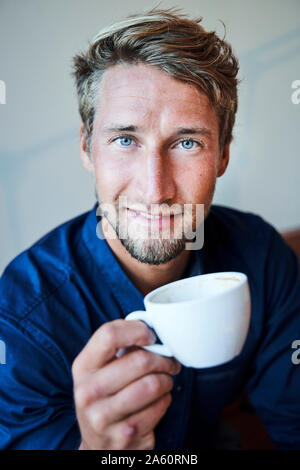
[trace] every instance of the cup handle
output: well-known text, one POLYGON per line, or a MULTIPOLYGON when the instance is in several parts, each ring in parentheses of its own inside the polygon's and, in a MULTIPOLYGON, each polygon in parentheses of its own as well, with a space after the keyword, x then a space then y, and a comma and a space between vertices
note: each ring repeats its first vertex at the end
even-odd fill
MULTIPOLYGON (((145 322, 149 327, 154 329, 154 327, 146 311, 135 311, 128 314, 125 318, 125 320, 140 320, 145 322)), ((167 346, 159 344, 153 344, 155 345, 146 346, 142 346, 142 348, 161 355, 169 357, 173 357, 174 356, 172 352, 167 348, 167 346)))

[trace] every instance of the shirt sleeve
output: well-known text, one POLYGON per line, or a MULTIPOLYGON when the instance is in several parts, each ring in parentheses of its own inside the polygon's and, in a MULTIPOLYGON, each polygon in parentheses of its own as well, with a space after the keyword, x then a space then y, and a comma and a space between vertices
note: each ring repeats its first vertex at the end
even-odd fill
POLYGON ((258 349, 254 359, 252 373, 247 385, 248 396, 258 414, 262 420, 269 434, 277 449, 300 449, 300 366, 291 359, 296 350, 292 348, 293 341, 300 339, 300 285, 299 264, 296 255, 287 245, 278 233, 271 226, 269 244, 265 268, 265 285, 263 286, 265 295, 265 310, 264 327, 258 349))
POLYGON ((0 335, 2 350, 0 369, 0 449, 21 449, 25 450, 56 449, 78 449, 80 442, 80 436, 73 403, 72 380, 71 374, 63 360, 55 343, 26 319, 19 321, 0 308, 0 335))

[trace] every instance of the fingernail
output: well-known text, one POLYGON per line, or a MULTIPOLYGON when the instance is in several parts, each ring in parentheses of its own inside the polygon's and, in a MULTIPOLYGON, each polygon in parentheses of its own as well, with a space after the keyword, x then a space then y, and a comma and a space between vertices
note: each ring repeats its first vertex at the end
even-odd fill
POLYGON ((154 344, 155 343, 157 339, 156 335, 152 329, 149 329, 149 336, 151 344, 154 344))
POLYGON ((116 354, 117 359, 118 358, 122 357, 125 353, 126 352, 126 348, 120 348, 116 354))

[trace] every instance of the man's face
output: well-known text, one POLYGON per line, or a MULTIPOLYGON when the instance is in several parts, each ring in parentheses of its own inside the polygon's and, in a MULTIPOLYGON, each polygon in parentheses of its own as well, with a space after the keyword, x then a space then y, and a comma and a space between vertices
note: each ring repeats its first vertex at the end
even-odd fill
POLYGON ((97 195, 100 203, 105 203, 106 218, 129 253, 135 258, 145 263, 156 264, 166 263, 180 254, 185 249, 186 235, 196 230, 197 223, 195 210, 196 204, 203 204, 205 216, 208 212, 213 198, 216 180, 225 170, 228 162, 229 145, 221 156, 219 149, 219 129, 217 116, 207 97, 194 86, 181 82, 152 66, 142 64, 138 65, 117 65, 110 68, 105 72, 100 85, 94 124, 90 161, 85 149, 85 139, 81 135, 81 152, 85 167, 94 172, 97 195), (188 220, 184 215, 185 207, 193 207, 192 217, 188 220), (119 237, 126 232, 126 238, 119 237))

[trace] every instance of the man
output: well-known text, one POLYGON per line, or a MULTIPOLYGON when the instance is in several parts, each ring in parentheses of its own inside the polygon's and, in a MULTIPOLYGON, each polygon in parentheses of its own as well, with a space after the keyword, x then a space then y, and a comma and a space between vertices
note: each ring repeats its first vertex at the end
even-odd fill
POLYGON ((252 402, 278 448, 300 448, 299 374, 291 360, 291 344, 300 332, 299 270, 296 257, 273 228, 257 216, 218 206, 211 206, 216 180, 226 171, 237 104, 238 63, 229 44, 203 29, 199 20, 192 21, 172 10, 153 10, 142 15, 135 15, 100 32, 91 43, 87 52, 75 57, 74 66, 82 124, 80 130, 80 151, 84 167, 94 175, 98 204, 91 211, 60 226, 14 260, 6 269, 1 280, 0 313, 1 338, 7 346, 7 363, 1 366, 0 419, 0 447, 15 449, 195 449, 216 448, 219 420, 224 406, 234 400, 246 385, 252 402), (142 321, 123 321, 130 311, 143 309, 143 296, 155 288, 184 277, 219 271, 242 271, 249 277, 252 304, 250 329, 242 353, 227 364, 205 369, 183 367, 174 358, 164 357, 140 348, 156 341, 155 336, 142 321), (187 250, 187 242, 201 225, 195 214, 198 205, 204 208, 204 245, 202 249, 187 250), (186 221, 183 216, 186 205, 192 206, 191 217, 186 221))

